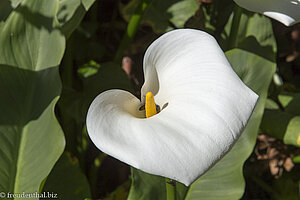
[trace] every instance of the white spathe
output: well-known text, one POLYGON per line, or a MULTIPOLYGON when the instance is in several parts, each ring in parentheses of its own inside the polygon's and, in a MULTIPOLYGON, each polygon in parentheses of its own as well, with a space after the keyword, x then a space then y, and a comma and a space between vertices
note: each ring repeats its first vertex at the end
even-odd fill
POLYGON ((213 37, 203 31, 188 29, 179 29, 165 34, 152 43, 146 52, 144 59, 144 70, 145 82, 142 88, 142 102, 130 93, 122 90, 111 90, 104 92, 97 96, 90 106, 87 117, 87 127, 90 138, 100 150, 132 166, 148 173, 163 176, 181 182, 188 186, 211 167, 215 163, 229 150, 240 135, 246 124, 255 106, 258 96, 243 83, 232 69, 224 54, 213 37), (145 94, 150 91, 154 94, 156 103, 162 108, 161 112, 149 118, 144 118, 144 111, 138 111, 143 104, 145 94))
POLYGON ((251 11, 260 13, 272 18, 282 23, 287 26, 293 25, 294 24, 300 21, 300 0, 234 0, 238 5, 246 9, 251 11))

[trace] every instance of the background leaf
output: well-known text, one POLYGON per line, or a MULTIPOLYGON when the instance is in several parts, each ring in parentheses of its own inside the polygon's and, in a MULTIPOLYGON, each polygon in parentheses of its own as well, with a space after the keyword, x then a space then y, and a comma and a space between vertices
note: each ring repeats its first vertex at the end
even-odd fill
MULTIPOLYGON (((169 30, 176 28, 183 28, 185 23, 189 18, 193 16, 199 7, 197 0, 169 0, 167 1, 153 0, 149 6, 143 17, 142 22, 151 26, 156 33, 163 33, 169 30)), ((129 4, 125 6, 122 10, 123 17, 128 21, 134 12, 137 5, 138 0, 132 0, 129 4)))
POLYGON ((12 8, 10 0, 4 0, 0 1, 0 25, 4 22, 12 10, 14 8, 12 8))
POLYGON ((65 144, 64 136, 54 114, 54 107, 60 93, 61 85, 57 66, 62 58, 65 46, 65 38, 61 33, 57 25, 56 12, 58 8, 58 1, 23 0, 19 6, 10 14, 0 31, 0 56, 0 108, 1 112, 0 121, 0 190, 5 192, 16 193, 28 193, 39 192, 40 184, 49 173, 55 163, 62 152, 65 144))
POLYGON ((59 3, 59 9, 57 15, 57 17, 62 27, 61 28, 62 31, 66 36, 68 38, 74 30, 75 30, 82 20, 85 14, 91 6, 95 1, 96 0, 60 0, 59 3))
POLYGON ((58 199, 84 199, 92 196, 89 190, 89 184, 85 176, 81 171, 77 158, 72 158, 69 153, 64 153, 60 158, 47 178, 42 192, 52 192, 57 194, 58 199))
POLYGON ((151 200, 151 199, 164 200, 166 199, 166 195, 165 182, 163 177, 155 176, 141 171, 134 168, 131 168, 131 177, 132 183, 130 191, 128 198, 128 200, 134 200, 138 199, 151 200))
POLYGON ((283 140, 284 143, 289 145, 300 146, 300 105, 299 107, 300 94, 298 93, 285 92, 278 95, 278 101, 281 106, 281 110, 279 107, 275 109, 266 109, 263 118, 261 125, 261 129, 266 133, 283 140))
MULTIPOLYGON (((253 53, 260 56, 272 61, 275 61, 275 58, 277 49, 274 35, 272 29, 272 24, 270 20, 266 17, 260 14, 247 11, 243 10, 240 23, 238 34, 237 39, 236 37, 237 43, 237 47, 253 53)), ((227 23, 224 30, 224 35, 228 35, 222 38, 225 40, 221 40, 221 45, 225 45, 227 47, 228 38, 230 31, 232 20, 232 16, 227 23)))
POLYGON ((59 30, 57 22, 53 15, 56 11, 58 4, 57 0, 50 4, 51 3, 39 3, 35 1, 23 1, 9 16, 0 32, 0 43, 3 48, 0 49, 0 64, 4 64, 30 70, 40 70, 55 66, 58 66, 62 58, 64 52, 65 38, 61 35, 61 31, 59 30))
POLYGON ((300 93, 282 92, 278 97, 278 99, 281 104, 284 108, 284 110, 288 113, 289 113, 293 115, 299 115, 300 117, 300 103, 299 105, 300 99, 300 93))

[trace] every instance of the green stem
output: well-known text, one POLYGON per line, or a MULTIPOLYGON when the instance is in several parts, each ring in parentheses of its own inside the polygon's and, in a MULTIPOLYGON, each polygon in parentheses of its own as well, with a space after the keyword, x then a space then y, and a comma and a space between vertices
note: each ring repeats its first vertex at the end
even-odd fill
POLYGON ((168 200, 176 200, 176 183, 175 181, 168 178, 165 178, 166 185, 167 199, 168 200))
POLYGON ((94 162, 89 171, 89 172, 88 176, 91 188, 92 196, 95 197, 97 196, 97 191, 99 190, 97 184, 99 172, 100 167, 104 160, 107 156, 107 154, 102 153, 94 159, 94 162))
POLYGON ((127 28, 126 32, 123 37, 116 54, 114 60, 115 62, 120 63, 123 55, 123 53, 128 47, 130 43, 134 37, 137 30, 140 24, 142 17, 148 6, 152 0, 141 0, 139 5, 138 5, 127 26, 127 28))
POLYGON ((229 49, 232 49, 236 47, 237 45, 237 39, 239 27, 241 17, 243 9, 237 5, 235 5, 233 18, 232 21, 230 33, 229 38, 229 49))

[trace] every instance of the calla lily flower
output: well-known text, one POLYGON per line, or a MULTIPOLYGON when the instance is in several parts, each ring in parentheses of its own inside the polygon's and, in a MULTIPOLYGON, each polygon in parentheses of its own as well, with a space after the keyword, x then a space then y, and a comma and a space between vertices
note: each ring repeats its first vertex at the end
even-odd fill
POLYGON ((300 21, 300 0, 234 0, 239 6, 251 11, 260 13, 272 18, 282 23, 287 26, 293 25, 294 24, 300 21))
POLYGON ((115 89, 106 91, 96 97, 89 108, 87 116, 87 130, 92 141, 102 151, 136 168, 148 173, 165 177, 181 182, 188 186, 205 172, 228 152, 240 135, 254 109, 258 96, 242 82, 231 67, 222 51, 213 37, 202 31, 190 29, 180 29, 166 33, 151 44, 145 54, 143 66, 145 81, 141 91, 141 101, 129 92, 115 89), (156 105, 160 107, 160 112, 150 114, 146 119, 144 107, 146 94, 151 97, 153 93, 156 105))

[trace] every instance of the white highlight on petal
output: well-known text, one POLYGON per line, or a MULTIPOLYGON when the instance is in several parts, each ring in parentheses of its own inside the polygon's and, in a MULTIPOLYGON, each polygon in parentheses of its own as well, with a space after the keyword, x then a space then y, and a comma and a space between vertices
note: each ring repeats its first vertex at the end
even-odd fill
POLYGON ((238 5, 246 9, 251 11, 260 13, 272 18, 282 23, 287 26, 293 25, 294 24, 300 21, 300 1, 298 0, 234 0, 238 5))
MULTIPOLYGON (((268 11, 269 12, 263 12, 263 14, 271 18, 275 19, 279 21, 283 24, 287 26, 292 25, 296 20, 289 16, 281 13, 276 12, 272 12, 268 11)), ((300 10, 299 11, 300 13, 300 10)))
POLYGON ((96 97, 89 109, 87 117, 87 127, 90 138, 100 150, 134 167, 149 173, 170 178, 183 183, 188 186, 211 167, 215 163, 230 149, 244 128, 255 106, 258 96, 245 85, 235 73, 229 64, 224 54, 213 37, 202 31, 189 29, 179 29, 165 34, 152 43, 145 53, 144 66, 145 82, 142 89, 142 99, 145 94, 150 91, 154 94, 156 103, 161 107, 168 105, 159 113, 149 118, 142 118, 144 114, 139 109, 143 103, 129 93, 121 90, 109 90, 96 97))

